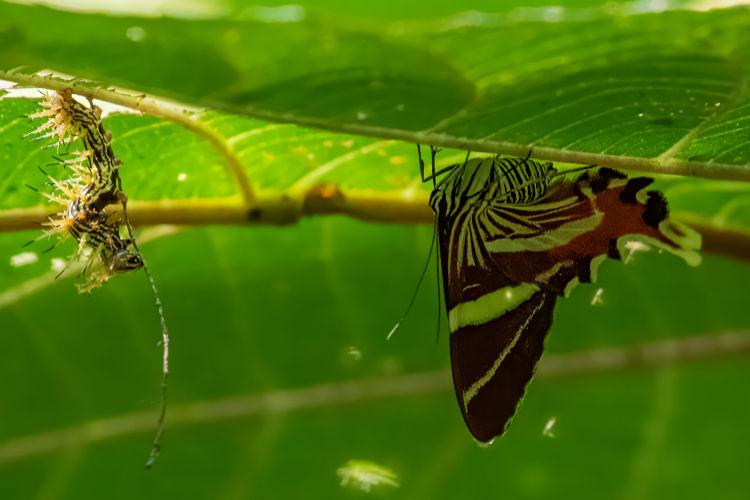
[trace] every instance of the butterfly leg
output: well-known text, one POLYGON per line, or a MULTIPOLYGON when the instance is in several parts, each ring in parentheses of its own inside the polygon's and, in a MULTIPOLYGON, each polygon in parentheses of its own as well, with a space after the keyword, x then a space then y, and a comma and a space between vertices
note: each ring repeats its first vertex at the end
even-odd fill
POLYGON ((429 180, 425 178, 424 171, 425 167, 424 162, 422 158, 421 152, 421 148, 419 143, 416 143, 418 155, 420 170, 421 179, 423 183, 429 180))
POLYGON ((440 171, 436 171, 435 160, 437 154, 442 148, 437 147, 430 145, 431 153, 431 166, 432 168, 431 175, 425 177, 424 170, 425 172, 425 166, 424 161, 421 154, 421 148, 419 143, 417 143, 417 147, 419 160, 420 168, 421 179, 423 183, 432 180, 433 182, 433 187, 435 187, 435 178, 444 172, 453 168, 453 166, 447 168, 440 171))
MULTIPOLYGON (((432 180, 433 182, 433 187, 435 187, 436 183, 435 179, 439 176, 454 169, 461 165, 457 164, 453 164, 438 170, 436 166, 436 157, 438 152, 442 151, 442 148, 431 146, 431 174, 425 177, 425 165, 421 155, 421 149, 419 144, 417 144, 418 154, 419 158, 421 179, 423 183, 432 180)), ((465 165, 468 161, 471 151, 467 151, 467 155, 463 165, 465 165)))
POLYGON ((436 174, 436 157, 438 153, 442 150, 442 148, 431 146, 431 158, 432 174, 433 180, 436 174))

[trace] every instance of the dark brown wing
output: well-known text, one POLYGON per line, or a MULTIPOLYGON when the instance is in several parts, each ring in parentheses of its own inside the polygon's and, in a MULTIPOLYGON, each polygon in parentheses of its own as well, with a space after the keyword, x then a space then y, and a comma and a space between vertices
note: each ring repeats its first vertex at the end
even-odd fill
POLYGON ((449 315, 451 360, 454 384, 461 411, 468 428, 479 441, 488 442, 503 433, 521 400, 543 350, 543 343, 552 321, 552 313, 557 296, 566 295, 575 283, 596 281, 596 266, 607 257, 618 258, 631 241, 640 241, 680 255, 694 266, 701 260, 695 250, 701 243, 696 233, 667 219, 667 203, 659 192, 644 192, 653 179, 643 178, 626 179, 623 174, 609 169, 600 169, 594 174, 583 174, 574 181, 559 182, 550 188, 550 194, 537 204, 520 206, 497 202, 465 206, 452 218, 437 216, 446 303, 449 315))
POLYGON ((543 351, 544 341, 551 324, 556 295, 547 292, 537 291, 529 298, 495 319, 476 325, 465 325, 451 333, 450 350, 454 386, 463 417, 467 426, 477 440, 488 443, 504 432, 521 401, 543 351))

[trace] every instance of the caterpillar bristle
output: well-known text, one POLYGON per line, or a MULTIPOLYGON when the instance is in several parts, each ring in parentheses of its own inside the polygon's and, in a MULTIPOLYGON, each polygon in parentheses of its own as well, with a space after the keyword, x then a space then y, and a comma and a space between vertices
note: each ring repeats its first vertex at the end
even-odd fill
MULTIPOLYGON (((43 135, 39 135, 30 139, 33 143, 34 142, 44 139, 48 137, 52 137, 52 135, 50 134, 45 134, 43 135)), ((30 136, 36 133, 36 131, 32 132, 24 135, 23 138, 29 137, 30 136)))
POLYGON ((50 201, 51 201, 63 206, 67 205, 68 201, 67 199, 56 195, 44 192, 40 193, 50 201))

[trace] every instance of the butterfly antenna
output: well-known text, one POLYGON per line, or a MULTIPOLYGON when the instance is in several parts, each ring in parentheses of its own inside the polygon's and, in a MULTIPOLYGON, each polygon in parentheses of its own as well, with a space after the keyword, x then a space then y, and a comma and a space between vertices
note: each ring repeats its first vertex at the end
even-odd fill
POLYGON ((402 316, 387 335, 386 339, 389 340, 395 331, 397 330, 401 323, 406 317, 410 311, 412 306, 415 301, 417 294, 427 272, 432 255, 435 242, 436 238, 436 231, 434 230, 429 251, 427 260, 424 267, 417 284, 416 288, 406 309, 402 316))

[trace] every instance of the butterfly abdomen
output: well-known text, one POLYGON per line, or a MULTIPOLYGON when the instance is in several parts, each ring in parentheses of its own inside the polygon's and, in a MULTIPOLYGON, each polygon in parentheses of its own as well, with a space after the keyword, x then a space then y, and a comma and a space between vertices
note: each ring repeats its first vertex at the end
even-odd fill
POLYGON ((496 176, 499 181, 499 187, 498 198, 510 204, 522 205, 534 203, 544 195, 551 179, 556 172, 551 163, 542 163, 528 159, 503 157, 495 156, 493 160, 493 168, 496 172, 496 176))

